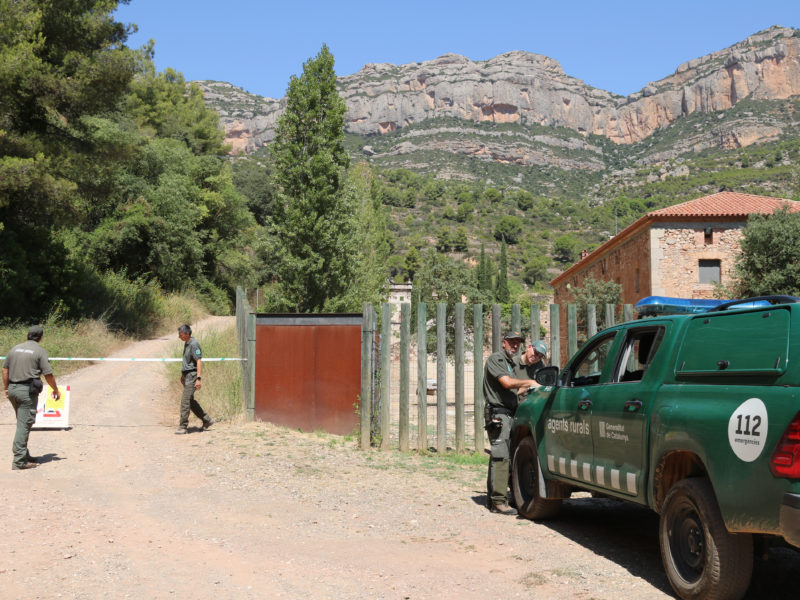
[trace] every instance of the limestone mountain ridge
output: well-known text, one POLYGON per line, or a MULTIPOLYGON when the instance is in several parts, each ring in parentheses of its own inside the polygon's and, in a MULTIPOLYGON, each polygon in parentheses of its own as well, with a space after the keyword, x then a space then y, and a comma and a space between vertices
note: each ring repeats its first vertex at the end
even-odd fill
MULTIPOLYGON (((591 86, 565 73, 556 59, 523 51, 507 52, 486 61, 475 62, 454 53, 428 61, 403 65, 367 64, 357 73, 339 77, 339 90, 348 107, 346 131, 358 141, 362 154, 372 159, 404 156, 411 169, 421 152, 436 152, 519 166, 546 165, 562 169, 605 170, 603 139, 618 145, 634 145, 692 115, 726 112, 744 100, 783 100, 800 95, 800 29, 774 26, 727 48, 679 65, 672 75, 650 83, 637 93, 624 97, 591 86)), ((286 101, 256 96, 225 82, 198 81, 208 104, 217 110, 233 154, 252 153, 270 142, 286 101)), ((778 139, 789 125, 773 118, 759 119, 745 113, 709 129, 704 128, 640 159, 654 161, 709 147, 736 148, 778 139)))

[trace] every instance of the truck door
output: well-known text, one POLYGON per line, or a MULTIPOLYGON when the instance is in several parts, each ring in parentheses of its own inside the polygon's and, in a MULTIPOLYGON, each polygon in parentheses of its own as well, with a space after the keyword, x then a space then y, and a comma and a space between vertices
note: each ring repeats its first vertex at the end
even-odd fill
POLYGON ((611 350, 617 333, 613 331, 590 342, 562 374, 562 385, 557 388, 545 422, 544 438, 547 467, 552 474, 580 481, 591 481, 591 466, 593 462, 593 448, 591 432, 591 418, 595 394, 602 388, 611 371, 611 350))
POLYGON ((647 452, 647 425, 656 388, 655 378, 648 377, 648 370, 661 345, 665 330, 664 326, 646 326, 626 329, 608 384, 600 387, 593 395, 592 414, 592 431, 594 458, 594 484, 607 489, 611 492, 636 497, 644 501, 644 474, 647 452))

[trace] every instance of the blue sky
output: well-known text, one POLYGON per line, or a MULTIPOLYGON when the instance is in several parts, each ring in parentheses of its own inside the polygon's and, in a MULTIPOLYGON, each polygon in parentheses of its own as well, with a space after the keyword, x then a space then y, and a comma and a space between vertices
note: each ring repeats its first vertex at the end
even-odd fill
POLYGON ((120 6, 115 15, 118 21, 137 24, 140 31, 129 39, 128 46, 139 47, 152 38, 155 42, 155 62, 159 71, 172 66, 189 80, 204 79, 227 81, 252 93, 277 98, 284 95, 290 76, 302 73, 302 63, 315 55, 325 42, 335 56, 337 75, 353 74, 368 62, 406 63, 430 60, 451 51, 479 62, 514 49, 543 54, 558 60, 566 73, 589 84, 624 96, 674 72, 681 63, 724 48, 773 25, 800 28, 800 0, 673 0, 658 2, 650 0, 576 0, 565 2, 535 0, 498 2, 463 0, 459 2, 406 0, 390 2, 375 0, 304 1, 242 0, 215 2, 208 0, 132 0, 129 6, 120 6))

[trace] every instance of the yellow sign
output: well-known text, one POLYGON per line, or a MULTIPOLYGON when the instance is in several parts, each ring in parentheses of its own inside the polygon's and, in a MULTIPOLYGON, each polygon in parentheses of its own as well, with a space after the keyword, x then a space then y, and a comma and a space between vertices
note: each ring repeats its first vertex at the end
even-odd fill
POLYGON ((44 390, 39 396, 36 418, 33 428, 69 428, 69 422, 70 386, 58 386, 60 397, 57 399, 53 397, 53 389, 47 384, 44 390))

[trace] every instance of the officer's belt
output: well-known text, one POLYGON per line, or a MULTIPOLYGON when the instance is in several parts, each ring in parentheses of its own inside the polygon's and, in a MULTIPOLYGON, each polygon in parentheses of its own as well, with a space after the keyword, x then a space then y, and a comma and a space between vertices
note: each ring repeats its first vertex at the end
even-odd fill
POLYGON ((11 384, 17 384, 28 385, 32 382, 34 378, 30 378, 30 379, 19 381, 10 381, 11 384))
POLYGON ((500 407, 492 405, 489 410, 494 414, 498 413, 507 415, 512 416, 514 415, 514 411, 510 409, 504 407, 500 407))

